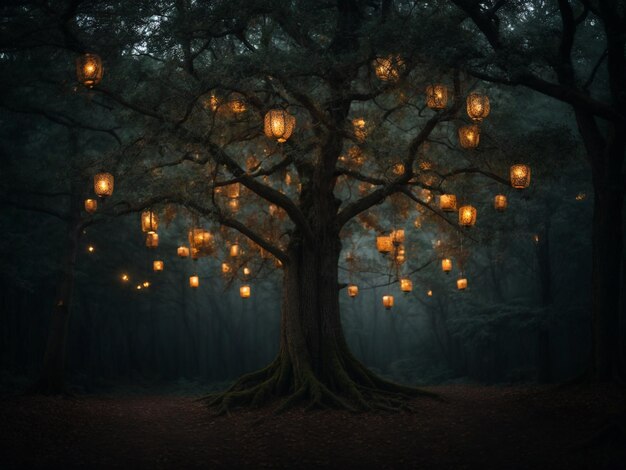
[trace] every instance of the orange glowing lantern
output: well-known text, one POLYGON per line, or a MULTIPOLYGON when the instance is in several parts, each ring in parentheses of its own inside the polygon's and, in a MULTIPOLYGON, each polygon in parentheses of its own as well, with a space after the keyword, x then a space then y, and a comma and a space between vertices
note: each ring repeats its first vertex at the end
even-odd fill
POLYGON ((394 303, 394 299, 393 295, 384 295, 382 298, 382 302, 385 309, 389 310, 393 307, 394 303))
POLYGON ((427 296, 431 297, 433 296, 433 292, 432 290, 428 290, 427 292, 427 296))
POLYGON ((96 212, 97 208, 97 200, 93 199, 85 199, 84 204, 84 208, 87 213, 92 214, 96 212))
POLYGON ((128 282, 129 280, 130 279, 128 274, 125 273, 121 275, 120 278, 123 282, 128 282))
POLYGON ((396 229, 391 232, 390 236, 392 240, 392 243, 397 246, 401 244, 405 241, 405 230, 403 229, 396 229))
POLYGON ((99 173, 94 176, 94 191, 97 196, 101 198, 109 197, 113 194, 114 184, 114 177, 110 173, 102 172, 104 173, 99 173))
POLYGON ((234 183, 227 186, 227 197, 233 199, 237 199, 240 195, 240 184, 238 183, 234 183))
POLYGON ((440 110, 445 109, 448 99, 448 90, 446 86, 441 84, 434 84, 426 87, 426 103, 429 108, 435 110, 440 110))
POLYGON ((474 226, 476 222, 477 214, 476 208, 470 205, 462 206, 459 210, 459 225, 466 227, 470 227, 474 226))
POLYGON ((240 294, 241 298, 249 298, 251 294, 251 289, 249 285, 244 285, 240 287, 240 294))
POLYGON ((531 175, 531 170, 529 166, 524 164, 516 164, 511 166, 510 171, 510 176, 511 186, 516 189, 524 189, 529 187, 531 175))
POLYGON ((466 100, 466 105, 467 113, 470 118, 475 121, 481 121, 489 115, 490 109, 490 104, 488 96, 483 94, 475 93, 471 93, 466 100))
POLYGON ((181 258, 187 258, 189 255, 189 248, 185 246, 179 246, 177 249, 177 256, 181 258))
POLYGON ((160 272, 164 270, 164 262, 161 260, 157 260, 153 261, 153 270, 156 272, 160 272))
POLYGON ((458 129, 458 134, 459 142, 462 148, 469 149, 474 149, 478 147, 480 139, 480 128, 476 125, 470 125, 466 126, 463 126, 458 129))
POLYGON ((358 295, 358 290, 359 292, 358 286, 354 284, 350 284, 349 286, 348 284, 347 290, 349 297, 354 298, 358 295))
POLYGON ((494 207, 496 211, 501 212, 505 211, 508 205, 507 197, 505 195, 499 194, 494 197, 494 207))
POLYGON ((234 244, 230 246, 230 248, 229 252, 231 257, 238 257, 240 254, 240 248, 239 244, 235 243, 234 244))
POLYGON ((376 238, 376 242, 377 250, 382 254, 386 254, 390 253, 393 249, 393 242, 390 236, 381 235, 376 238))
POLYGON ((457 281, 457 289, 460 290, 465 290, 467 287, 468 283, 466 278, 459 278, 457 281))
POLYGON ((264 121, 264 132, 267 137, 276 140, 280 143, 286 142, 292 134, 294 130, 296 122, 296 118, 285 110, 279 109, 272 109, 265 114, 264 121))
POLYGON ((159 242, 159 238, 158 233, 154 232, 155 231, 151 231, 147 233, 146 238, 146 246, 149 248, 153 249, 158 247, 159 242))
POLYGON ((399 55, 388 55, 390 56, 376 58, 373 63, 374 71, 378 79, 382 81, 389 81, 394 82, 398 80, 405 65, 404 61, 399 55))
POLYGON ((402 292, 407 293, 411 292, 413 288, 413 284, 411 279, 406 278, 402 278, 401 280, 400 278, 400 287, 402 292))
POLYGON ((221 265, 221 271, 223 275, 229 274, 232 270, 232 269, 229 263, 225 262, 224 261, 221 265))
POLYGON ((457 207, 457 197, 453 194, 440 194, 439 205, 441 210, 445 212, 452 212, 456 211, 457 207))
POLYGON ((103 75, 103 67, 101 58, 96 54, 86 53, 76 58, 76 68, 77 78, 80 83, 89 88, 93 87, 100 83, 103 75))
POLYGON ((198 288, 199 286, 199 278, 197 275, 193 275, 189 277, 189 284, 191 288, 198 288))
POLYGON ((443 272, 445 272, 447 275, 452 269, 452 260, 448 258, 444 258, 441 263, 443 272))
POLYGON ((141 224, 142 232, 146 233, 149 232, 155 232, 158 230, 158 226, 159 220, 157 214, 149 210, 147 211, 143 211, 141 215, 141 224))

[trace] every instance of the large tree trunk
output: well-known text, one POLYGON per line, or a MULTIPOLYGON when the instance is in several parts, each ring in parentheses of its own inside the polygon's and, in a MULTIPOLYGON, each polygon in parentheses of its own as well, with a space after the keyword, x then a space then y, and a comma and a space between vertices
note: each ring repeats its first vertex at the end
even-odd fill
POLYGON ((270 400, 282 397, 286 399, 277 410, 283 410, 294 404, 304 401, 311 407, 342 407, 354 410, 379 409, 392 409, 404 406, 409 398, 428 393, 412 388, 394 384, 381 379, 365 368, 349 351, 341 326, 339 302, 338 261, 341 247, 338 233, 328 232, 319 234, 315 246, 306 245, 297 237, 293 237, 288 251, 289 260, 284 266, 280 348, 277 358, 266 368, 243 377, 226 392, 210 398, 210 403, 225 412, 232 406, 249 404, 260 405, 270 400))
POLYGON ((75 266, 78 249, 78 242, 81 230, 80 221, 73 220, 67 223, 67 229, 65 237, 65 245, 60 278, 56 291, 55 302, 52 314, 47 343, 40 378, 35 387, 37 392, 48 394, 60 394, 66 391, 65 377, 66 361, 66 348, 71 307, 75 277, 75 266))

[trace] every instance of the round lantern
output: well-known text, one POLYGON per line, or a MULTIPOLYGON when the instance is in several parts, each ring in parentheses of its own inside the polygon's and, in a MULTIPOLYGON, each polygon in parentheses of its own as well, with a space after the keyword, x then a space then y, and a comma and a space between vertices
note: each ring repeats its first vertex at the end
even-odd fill
POLYGON ((147 211, 143 211, 141 215, 141 224, 142 232, 146 233, 149 232, 155 232, 158 230, 158 226, 159 220, 157 214, 149 210, 147 211))
POLYGON ((531 175, 531 170, 529 166, 524 164, 516 164, 511 166, 510 171, 510 179, 512 187, 518 189, 524 189, 529 187, 531 175))
POLYGON ((189 256, 189 248, 185 246, 179 246, 177 249, 177 256, 181 258, 185 258, 189 256))
POLYGON ((101 58, 97 54, 87 53, 78 57, 76 61, 76 72, 78 81, 88 88, 91 88, 100 83, 103 75, 103 67, 101 58))
POLYGON ((85 199, 84 204, 84 208, 87 213, 92 214, 96 212, 97 208, 97 200, 93 199, 85 199))
POLYGON ((386 254, 390 253, 393 249, 393 244, 392 239, 390 236, 386 236, 382 235, 383 236, 379 236, 376 238, 376 242, 377 250, 382 254, 386 254))
POLYGON ((470 125, 466 126, 463 126, 458 129, 458 134, 459 142, 461 147, 467 149, 474 149, 478 147, 480 138, 480 128, 476 125, 470 125))
POLYGON ((153 270, 156 272, 160 272, 164 270, 164 262, 161 260, 157 260, 153 261, 153 270))
POLYGON ((475 93, 471 93, 466 100, 466 105, 467 113, 470 118, 475 121, 480 121, 488 116, 490 111, 490 105, 488 96, 483 94, 475 93))
POLYGON ((114 187, 114 177, 110 173, 102 172, 104 173, 99 173, 94 176, 94 191, 97 196, 101 198, 111 197, 114 187))
POLYGON ((467 287, 467 279, 465 278, 459 278, 457 281, 457 289, 460 290, 465 290, 467 287))
POLYGON ((404 60, 399 56, 390 55, 385 57, 376 58, 373 63, 375 73, 378 79, 382 81, 390 81, 394 82, 398 80, 402 71, 404 68, 404 60))
POLYGON ((157 248, 159 243, 159 238, 158 233, 154 232, 155 231, 151 231, 147 233, 146 238, 146 246, 149 248, 157 248))
POLYGON ((452 269, 452 260, 448 258, 443 258, 442 261, 441 266, 442 264, 442 269, 447 275, 452 269))
POLYGON ((462 206, 459 210, 459 225, 466 227, 470 227, 475 225, 476 221, 477 213, 476 208, 470 205, 462 206))
POLYGON ((347 290, 349 297, 354 298, 358 295, 358 286, 354 284, 350 284, 349 286, 348 284, 347 290))
POLYGON ((448 99, 448 90, 446 86, 441 84, 434 84, 426 87, 426 103, 429 108, 435 110, 440 110, 445 109, 448 99))
POLYGON ((240 287, 240 296, 243 298, 249 298, 251 294, 251 289, 249 285, 244 285, 240 287))
POLYGON ((439 205, 441 210, 445 212, 452 212, 456 211, 457 207, 457 197, 453 194, 440 194, 439 205))
POLYGON ((292 134, 295 127, 296 121, 295 117, 284 110, 280 109, 272 109, 265 114, 264 121, 264 129, 265 135, 269 138, 274 139, 281 143, 286 142, 292 134))
POLYGON ((189 284, 191 288, 198 288, 199 286, 199 277, 196 275, 191 275, 189 279, 189 284))
POLYGON ((494 207, 496 211, 501 212, 505 211, 508 205, 507 197, 505 195, 499 194, 494 197, 494 207))
POLYGON ((411 280, 407 278, 404 278, 400 279, 400 287, 402 292, 407 293, 411 292, 413 288, 413 284, 411 280))
POLYGON ((393 307, 394 303, 394 299, 393 295, 384 295, 382 298, 383 305, 385 308, 385 309, 389 310, 393 307))

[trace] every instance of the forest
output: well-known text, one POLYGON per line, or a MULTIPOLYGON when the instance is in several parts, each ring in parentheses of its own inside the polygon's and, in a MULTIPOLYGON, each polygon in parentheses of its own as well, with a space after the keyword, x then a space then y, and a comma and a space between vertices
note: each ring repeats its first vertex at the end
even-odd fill
POLYGON ((623 201, 626 189, 626 8, 625 0, 135 0, 15 0, 0 5, 0 423, 0 467, 277 468, 489 468, 626 469, 626 292, 623 201))

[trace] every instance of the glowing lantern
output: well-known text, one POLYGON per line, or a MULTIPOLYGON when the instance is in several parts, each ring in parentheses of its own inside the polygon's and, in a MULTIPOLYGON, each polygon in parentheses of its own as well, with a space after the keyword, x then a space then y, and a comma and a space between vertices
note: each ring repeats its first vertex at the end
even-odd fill
POLYGON ((447 275, 452 269, 452 260, 448 258, 444 258, 441 263, 442 267, 442 269, 447 275))
POLYGON ((156 272, 160 272, 164 270, 164 262, 161 260, 157 260, 153 261, 153 270, 156 272))
POLYGON ((494 207, 496 211, 501 212, 505 211, 508 205, 507 197, 505 195, 499 194, 494 197, 494 207))
POLYGON ((97 208, 97 200, 93 199, 85 199, 84 204, 85 211, 90 214, 96 212, 97 208))
POLYGON ((123 282, 128 282, 129 280, 129 275, 124 273, 124 274, 120 275, 122 276, 120 277, 123 282))
POLYGON ((512 187, 518 189, 524 189, 529 187, 531 175, 531 170, 528 165, 520 164, 516 164, 511 166, 510 171, 510 179, 512 187))
POLYGON ((229 252, 231 257, 238 257, 240 253, 240 246, 236 243, 232 245, 231 244, 230 250, 229 252))
POLYGON ((470 118, 475 121, 480 121, 488 116, 490 111, 490 105, 488 96, 477 93, 471 93, 466 100, 466 105, 467 113, 470 118))
POLYGON ((405 249, 402 247, 398 249, 397 252, 395 256, 395 260, 397 264, 403 264, 406 260, 405 249))
POLYGON ((195 261, 196 261, 199 259, 200 255, 200 251, 198 248, 192 247, 191 250, 191 259, 195 261))
POLYGON ((143 287, 146 288, 147 288, 151 285, 150 282, 146 281, 145 280, 142 284, 143 287))
POLYGON ((400 74, 404 67, 404 60, 399 56, 390 55, 386 57, 381 57, 374 60, 373 65, 376 76, 382 81, 390 81, 395 82, 400 78, 400 74))
POLYGON ((426 87, 426 103, 429 108, 435 110, 441 110, 445 108, 447 104, 448 96, 448 90, 446 86, 441 84, 434 84, 426 87))
POLYGON ((403 163, 395 163, 393 167, 393 173, 398 176, 404 174, 405 170, 405 167, 403 163))
POLYGON ((154 232, 155 231, 151 231, 147 233, 146 238, 146 246, 149 248, 157 248, 159 243, 159 238, 158 233, 154 232))
POLYGON ((358 286, 354 284, 350 284, 349 286, 348 284, 347 290, 349 297, 354 298, 358 295, 358 286))
POLYGON ((296 121, 295 117, 290 114, 286 111, 281 109, 272 109, 265 114, 264 121, 264 129, 265 135, 269 138, 274 139, 281 143, 286 142, 287 140, 292 134, 295 127, 296 121))
POLYGON ((451 194, 442 194, 440 196, 439 205, 441 210, 445 212, 452 212, 456 211, 457 207, 457 199, 455 195, 451 194))
POLYGON ((385 308, 385 309, 389 310, 393 307, 394 303, 394 299, 393 295, 384 295, 382 298, 383 305, 385 308))
POLYGON ((428 290, 427 292, 427 296, 431 297, 433 296, 433 292, 432 290, 428 290))
POLYGON ((137 290, 141 290, 142 288, 142 286, 141 285, 137 285, 136 288, 137 290))
POLYGON ((477 213, 476 209, 470 205, 462 206, 459 210, 459 225, 466 227, 470 227, 475 225, 476 221, 477 213))
POLYGON ((189 256, 189 248, 185 246, 179 246, 177 249, 177 256, 181 258, 185 258, 189 256))
POLYGON ((251 289, 249 285, 244 285, 240 287, 240 296, 243 298, 249 298, 251 294, 251 289))
POLYGON ((391 232, 390 236, 394 245, 399 245, 405 241, 405 230, 403 229, 396 229, 391 232))
POLYGON ((237 95, 237 96, 229 101, 229 105, 230 111, 236 114, 244 113, 247 109, 246 103, 243 97, 239 95, 237 95))
POLYGON ((141 224, 142 232, 146 233, 149 232, 156 232, 158 228, 158 224, 159 220, 157 214, 153 212, 148 210, 149 211, 143 211, 141 215, 141 224))
POLYGON ((422 220, 420 216, 416 217, 413 223, 413 224, 416 229, 420 229, 422 226, 422 220))
POLYGON ((250 275, 251 273, 251 271, 249 267, 245 266, 243 269, 243 273, 246 277, 250 275))
POLYGON ((402 292, 407 293, 411 292, 413 288, 413 284, 411 280, 407 278, 404 278, 400 279, 400 287, 402 292))
POLYGON ((240 184, 238 183, 234 183, 227 186, 227 197, 233 199, 237 199, 240 195, 240 184))
POLYGON ((213 245, 213 236, 210 232, 200 228, 193 228, 189 233, 189 237, 190 245, 198 250, 203 249, 212 249, 213 245))
POLYGON ((231 267, 227 262, 223 262, 221 265, 221 270, 222 274, 229 274, 231 271, 231 267))
POLYGON ((358 141, 363 142, 367 136, 366 123, 365 118, 359 117, 361 118, 356 118, 352 120, 353 130, 354 134, 358 141))
POLYGON ((393 244, 392 239, 390 236, 386 236, 382 235, 383 236, 378 236, 376 239, 376 243, 377 249, 381 254, 385 254, 390 253, 393 249, 393 244))
POLYGON ((480 128, 476 125, 469 125, 467 126, 463 126, 458 129, 459 142, 462 148, 469 149, 474 149, 478 147, 480 138, 480 128))
POLYGON ((459 278, 457 281, 457 289, 460 290, 465 290, 467 287, 467 279, 465 278, 459 278))
POLYGON ((197 275, 193 275, 189 277, 189 284, 191 288, 198 288, 199 286, 199 278, 197 275))
POLYGON ((101 198, 105 198, 111 196, 113 192, 114 186, 114 177, 109 173, 99 173, 94 176, 94 191, 97 196, 101 198))
POLYGON ((96 54, 87 53, 78 57, 76 61, 76 72, 78 81, 88 88, 91 88, 96 85, 101 81, 103 74, 103 67, 101 58, 96 54))
POLYGON ((234 213, 236 213, 239 211, 240 205, 239 200, 237 199, 230 199, 228 202, 228 206, 230 210, 234 213))
POLYGON ((87 251, 90 253, 94 253, 95 251, 95 247, 93 245, 89 245, 87 248, 87 251))

